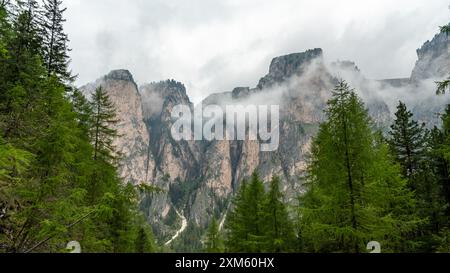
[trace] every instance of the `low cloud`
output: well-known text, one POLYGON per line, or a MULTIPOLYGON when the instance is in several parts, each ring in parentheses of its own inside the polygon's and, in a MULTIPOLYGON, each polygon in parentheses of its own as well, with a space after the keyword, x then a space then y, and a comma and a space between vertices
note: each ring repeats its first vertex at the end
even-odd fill
POLYGON ((415 49, 437 32, 437 26, 450 22, 450 13, 447 9, 449 0, 401 0, 397 1, 379 0, 360 1, 356 0, 332 1, 321 0, 317 1, 295 0, 276 1, 262 0, 226 0, 222 1, 200 0, 189 1, 175 0, 132 0, 128 1, 110 0, 63 0, 68 7, 66 28, 71 40, 72 70, 79 75, 78 86, 92 81, 114 69, 121 68, 130 69, 139 83, 151 82, 172 78, 184 83, 191 98, 197 103, 211 93, 232 90, 234 86, 255 86, 260 77, 267 73, 267 67, 273 57, 293 52, 301 52, 311 48, 322 47, 328 60, 347 59, 355 61, 368 78, 408 77, 416 59, 415 49))

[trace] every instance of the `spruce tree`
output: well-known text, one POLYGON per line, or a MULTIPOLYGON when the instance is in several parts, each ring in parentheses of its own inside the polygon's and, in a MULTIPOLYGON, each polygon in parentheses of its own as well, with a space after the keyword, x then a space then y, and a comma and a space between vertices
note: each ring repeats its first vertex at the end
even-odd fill
POLYGON ((154 251, 152 244, 149 237, 148 233, 144 227, 142 227, 138 229, 138 231, 137 236, 135 242, 135 253, 150 253, 154 251))
POLYGON ((80 128, 85 136, 88 137, 90 136, 90 130, 92 126, 93 122, 93 111, 91 103, 88 100, 83 94, 82 92, 77 89, 74 89, 71 95, 71 100, 73 107, 73 111, 76 113, 77 117, 76 117, 80 128))
POLYGON ((43 52, 44 60, 48 75, 54 74, 65 81, 71 81, 73 78, 68 70, 68 65, 70 61, 68 54, 69 50, 68 45, 69 40, 68 36, 64 31, 63 25, 66 20, 64 19, 63 15, 67 8, 62 8, 62 0, 44 0, 44 7, 42 28, 43 32, 43 52))
POLYGON ((263 244, 265 240, 264 235, 264 218, 263 203, 266 197, 265 193, 264 186, 257 173, 255 172, 252 176, 247 189, 244 195, 244 205, 245 215, 244 213, 245 221, 246 239, 242 242, 244 247, 248 252, 255 253, 263 252, 263 244))
POLYGON ((244 252, 259 253, 264 251, 264 219, 263 204, 266 197, 263 184, 256 172, 252 176, 250 182, 243 181, 239 192, 233 202, 233 208, 228 215, 226 224, 227 234, 226 246, 228 251, 233 252, 244 252))
MULTIPOLYGON (((419 125, 416 121, 412 119, 413 115, 407 108, 404 103, 400 102, 397 108, 396 117, 394 123, 391 127, 390 135, 391 137, 389 141, 391 148, 399 163, 401 163, 403 175, 409 179, 412 180, 418 169, 419 162, 423 159, 424 151, 426 147, 426 140, 425 136, 424 125, 419 125)), ((416 186, 411 185, 413 189, 416 186)))
POLYGON ((209 253, 222 253, 224 249, 223 248, 223 242, 219 229, 219 225, 216 219, 214 217, 209 225, 207 232, 206 245, 206 252, 209 253))
POLYGON ((42 47, 41 22, 42 19, 40 11, 40 6, 36 0, 27 0, 25 1, 17 1, 17 11, 18 13, 14 21, 14 26, 17 34, 17 55, 20 56, 23 51, 26 50, 33 55, 40 54, 42 47))
POLYGON ((239 190, 236 195, 233 199, 232 208, 230 212, 228 213, 226 221, 226 230, 227 234, 226 239, 226 246, 227 252, 245 252, 246 249, 242 246, 242 240, 247 239, 246 222, 245 214, 246 212, 246 202, 245 198, 247 190, 248 184, 247 180, 242 180, 239 190))
POLYGON ((421 227, 421 231, 415 238, 421 243, 420 250, 428 252, 433 251, 433 244, 430 238, 433 234, 439 233, 445 220, 444 216, 445 212, 446 202, 441 196, 442 190, 441 180, 439 172, 442 171, 442 162, 437 156, 436 150, 442 137, 438 129, 430 131, 419 125, 416 121, 412 119, 412 113, 408 111, 405 104, 400 103, 396 117, 397 117, 390 133, 391 137, 389 141, 395 158, 401 164, 403 171, 403 175, 408 178, 408 185, 414 190, 415 198, 417 201, 417 212, 423 218, 429 220, 421 227))
MULTIPOLYGON (((441 197, 445 200, 446 206, 446 213, 447 217, 450 217, 450 177, 449 173, 450 151, 450 139, 449 135, 450 129, 450 105, 448 105, 442 117, 442 129, 435 128, 432 132, 431 149, 431 159, 435 167, 435 171, 439 184, 441 191, 441 197)), ((450 227, 450 223, 447 222, 447 226, 450 227)))
POLYGON ((270 184, 270 188, 265 201, 263 209, 265 216, 265 231, 264 229, 265 237, 265 252, 275 253, 286 252, 292 251, 294 242, 296 238, 295 237, 293 226, 288 213, 287 208, 283 200, 283 195, 280 189, 280 181, 278 177, 274 177, 270 184))

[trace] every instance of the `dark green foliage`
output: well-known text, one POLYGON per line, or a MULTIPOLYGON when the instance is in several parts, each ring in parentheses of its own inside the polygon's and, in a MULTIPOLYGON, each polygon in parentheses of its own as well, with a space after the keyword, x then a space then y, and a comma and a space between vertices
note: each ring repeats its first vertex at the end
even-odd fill
POLYGON ((165 219, 164 218, 164 223, 169 226, 174 226, 178 221, 179 223, 179 217, 176 211, 173 207, 171 207, 165 219))
POLYGON ((265 222, 264 233, 266 234, 265 249, 266 251, 274 253, 284 252, 288 252, 292 251, 294 246, 293 244, 296 239, 293 226, 288 213, 287 207, 283 199, 284 197, 280 188, 280 180, 278 177, 274 177, 270 184, 270 189, 264 203, 265 222))
POLYGON ((92 134, 92 139, 94 146, 94 160, 101 160, 112 163, 116 163, 117 159, 115 148, 113 144, 114 139, 118 136, 117 131, 112 127, 119 122, 116 118, 115 107, 102 87, 97 88, 92 96, 93 126, 91 134, 92 134))
POLYGON ((193 222, 189 222, 186 229, 172 244, 172 250, 178 253, 199 253, 203 252, 204 247, 202 244, 202 237, 204 233, 204 229, 203 229, 193 222))
POLYGON ((435 128, 431 131, 424 129, 424 126, 419 126, 417 122, 413 120, 413 116, 404 103, 399 104, 395 122, 392 127, 390 143, 397 162, 401 164, 403 170, 403 174, 408 180, 408 185, 414 190, 415 198, 417 201, 417 213, 423 218, 428 220, 420 229, 420 232, 415 236, 420 244, 419 250, 426 252, 435 251, 437 247, 430 238, 434 234, 438 234, 446 224, 448 220, 445 214, 448 204, 443 195, 444 184, 441 182, 449 180, 446 163, 439 151, 442 146, 443 138, 443 134, 439 129, 435 128))
POLYGON ((215 218, 214 217, 209 225, 206 236, 206 252, 211 253, 222 253, 224 250, 224 243, 219 228, 219 224, 215 218))
POLYGON ((237 196, 233 202, 234 209, 228 214, 226 226, 228 232, 226 244, 227 251, 234 252, 251 252, 258 253, 263 251, 264 234, 263 221, 263 203, 265 196, 264 187, 257 174, 254 173, 250 182, 243 181, 241 184, 241 189, 237 196))
POLYGON ((68 44, 69 40, 67 34, 64 32, 63 25, 66 20, 64 19, 63 14, 66 10, 66 8, 62 8, 62 0, 44 0, 44 8, 42 24, 43 38, 43 55, 45 66, 49 75, 54 74, 61 79, 65 81, 71 81, 73 78, 68 70, 69 60, 68 52, 70 51, 68 44))
POLYGON ((156 251, 154 243, 153 235, 150 229, 142 227, 138 230, 137 236, 135 240, 135 253, 152 253, 156 251))
MULTIPOLYGON (((412 178, 416 175, 419 168, 419 164, 423 160, 426 144, 424 125, 419 125, 416 121, 412 119, 413 115, 407 108, 404 103, 400 102, 397 108, 396 117, 394 123, 391 127, 390 135, 391 137, 389 141, 391 149, 402 167, 402 172, 405 177, 412 178)), ((414 190, 415 185, 411 185, 414 190)))
POLYGON ((255 172, 252 177, 250 182, 243 181, 239 192, 233 201, 233 209, 229 212, 226 223, 226 250, 232 252, 248 252, 252 253, 275 252, 287 252, 293 249, 291 247, 294 240, 294 236, 293 225, 288 215, 286 207, 283 201, 283 196, 279 189, 279 181, 277 177, 273 179, 268 193, 265 192, 263 184, 255 172))

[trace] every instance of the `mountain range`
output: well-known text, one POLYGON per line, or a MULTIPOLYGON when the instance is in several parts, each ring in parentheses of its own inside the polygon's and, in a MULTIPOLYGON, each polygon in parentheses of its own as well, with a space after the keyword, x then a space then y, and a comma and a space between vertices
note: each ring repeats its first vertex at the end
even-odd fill
POLYGON ((309 152, 311 141, 325 117, 324 112, 334 86, 342 79, 346 80, 356 91, 364 101, 374 122, 373 126, 387 132, 399 100, 404 101, 413 112, 416 119, 430 126, 440 123, 439 114, 449 102, 448 96, 435 96, 435 81, 444 78, 450 69, 450 44, 448 36, 440 33, 417 50, 418 59, 408 78, 374 80, 367 79, 354 62, 348 61, 329 62, 325 60, 323 50, 318 48, 274 58, 271 63, 268 74, 261 78, 256 87, 238 87, 231 91, 209 95, 199 106, 192 103, 183 84, 174 80, 155 82, 138 86, 129 70, 115 70, 95 81, 80 88, 88 96, 99 86, 103 86, 116 106, 119 121, 117 128, 120 135, 115 144, 117 148, 123 155, 119 173, 127 181, 137 184, 145 184, 160 188, 162 192, 142 195, 141 206, 161 243, 165 242, 178 235, 184 221, 203 230, 214 216, 223 224, 232 197, 238 188, 241 181, 257 170, 263 180, 268 180, 275 175, 280 177, 286 197, 294 204, 297 196, 303 193, 309 152), (260 141, 175 141, 171 135, 172 120, 170 111, 181 103, 192 108, 210 105, 225 105, 272 104, 280 105, 280 148, 273 152, 260 152, 260 141))

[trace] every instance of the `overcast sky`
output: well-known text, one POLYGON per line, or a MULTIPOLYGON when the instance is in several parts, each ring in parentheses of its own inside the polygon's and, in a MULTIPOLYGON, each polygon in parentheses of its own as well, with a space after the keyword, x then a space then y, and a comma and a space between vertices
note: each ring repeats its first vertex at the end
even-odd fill
POLYGON ((66 14, 67 22, 65 28, 71 40, 72 71, 79 75, 77 84, 81 85, 93 81, 112 70, 121 68, 130 70, 138 84, 171 78, 182 82, 187 86, 189 96, 196 102, 213 92, 230 91, 237 86, 256 86, 259 79, 267 73, 272 57, 319 47, 323 49, 327 61, 339 60, 354 60, 368 78, 408 77, 417 58, 416 49, 436 34, 440 25, 450 22, 449 0, 346 0, 342 1, 324 0, 131 0, 63 0, 68 8, 66 14))

